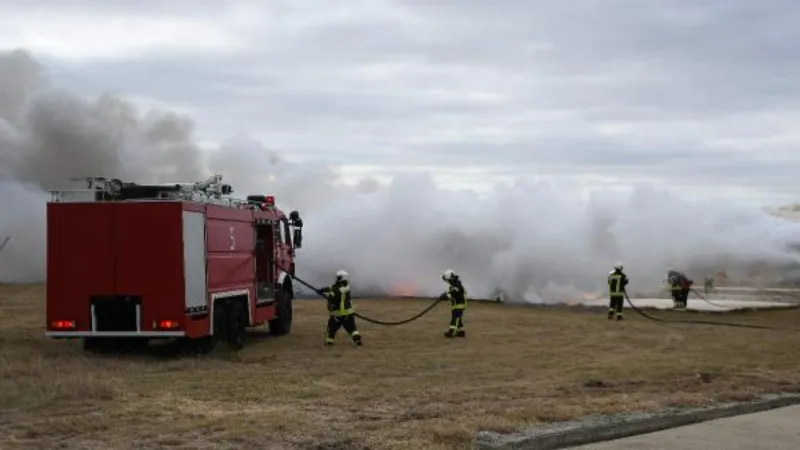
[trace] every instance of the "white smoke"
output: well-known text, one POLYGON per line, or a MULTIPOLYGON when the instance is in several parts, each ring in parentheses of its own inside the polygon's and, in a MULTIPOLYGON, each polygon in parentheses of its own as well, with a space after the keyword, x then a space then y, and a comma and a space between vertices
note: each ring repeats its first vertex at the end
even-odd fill
POLYGON ((632 281, 631 290, 656 290, 670 265, 698 278, 720 269, 743 271, 760 264, 789 269, 800 264, 800 257, 788 248, 799 240, 800 224, 734 205, 702 204, 682 200, 668 193, 640 186, 631 193, 600 191, 589 197, 533 178, 520 180, 485 196, 439 189, 427 173, 398 176, 386 187, 366 178, 353 187, 342 186, 339 169, 316 163, 299 164, 247 137, 237 137, 206 153, 194 143, 192 119, 167 111, 139 112, 129 101, 107 94, 92 102, 49 88, 43 68, 24 50, 0 55, 0 241, 8 234, 12 239, 0 255, 0 282, 39 282, 45 278, 45 189, 63 186, 70 177, 103 176, 138 182, 197 180, 219 171, 241 197, 251 193, 275 194, 283 210, 299 209, 305 221, 304 247, 298 251, 298 275, 316 284, 328 283, 337 269, 349 270, 355 290, 387 293, 410 286, 421 295, 437 295, 442 289, 441 273, 448 267, 460 272, 472 297, 483 297, 503 291, 508 301, 550 302, 574 300, 587 292, 603 289, 607 272, 616 261, 623 262, 632 281))
POLYGON ((371 195, 352 194, 309 218, 307 225, 309 247, 304 251, 306 273, 323 274, 341 266, 352 273, 363 287, 376 288, 412 283, 426 294, 435 294, 442 288, 438 274, 448 267, 461 273, 474 296, 483 297, 503 290, 511 299, 530 302, 575 300, 582 293, 603 290, 606 275, 616 261, 623 262, 632 281, 631 290, 656 291, 671 265, 698 279, 722 269, 743 271, 764 264, 775 267, 796 267, 800 258, 787 247, 799 238, 800 225, 756 211, 729 206, 695 204, 643 186, 628 194, 601 191, 585 200, 580 194, 556 192, 545 182, 521 181, 509 188, 499 189, 485 198, 437 189, 431 180, 423 174, 396 178, 387 188, 371 195))

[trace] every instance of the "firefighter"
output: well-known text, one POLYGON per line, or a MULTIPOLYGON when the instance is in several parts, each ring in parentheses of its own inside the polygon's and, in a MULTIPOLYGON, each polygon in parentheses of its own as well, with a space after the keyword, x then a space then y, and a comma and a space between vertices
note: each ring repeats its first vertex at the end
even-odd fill
POLYGON ((610 299, 608 315, 607 319, 611 320, 616 317, 616 320, 623 320, 623 311, 624 298, 626 291, 626 286, 629 282, 628 278, 623 271, 623 267, 621 263, 617 263, 609 274, 608 276, 609 296, 610 299))
POLYGON ((689 279, 686 275, 671 268, 668 271, 668 283, 671 291, 674 307, 676 309, 686 309, 689 294, 693 281, 689 279))
POLYGON ((448 283, 448 291, 440 295, 440 300, 450 299, 451 305, 451 318, 449 328, 444 334, 445 337, 449 338, 466 336, 463 323, 463 317, 467 304, 467 293, 459 277, 453 270, 448 269, 442 274, 442 279, 448 283))
POLYGON ((355 312, 352 306, 350 287, 348 279, 348 273, 342 269, 336 272, 336 278, 334 282, 331 286, 323 288, 320 293, 328 299, 327 305, 329 313, 329 318, 325 335, 325 346, 332 346, 335 341, 335 336, 340 327, 344 327, 345 331, 349 334, 354 343, 360 347, 362 344, 362 338, 357 328, 355 320, 355 312))
POLYGON ((704 293, 709 294, 713 293, 714 289, 714 281, 713 276, 706 276, 704 279, 704 293))

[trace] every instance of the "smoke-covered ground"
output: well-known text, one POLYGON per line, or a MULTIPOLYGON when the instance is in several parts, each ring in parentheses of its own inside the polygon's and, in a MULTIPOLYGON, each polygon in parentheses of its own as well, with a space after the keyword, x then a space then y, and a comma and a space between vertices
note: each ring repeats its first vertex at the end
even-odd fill
POLYGON ((258 142, 241 137, 208 152, 195 145, 193 120, 166 110, 142 113, 124 99, 107 93, 92 102, 53 88, 43 67, 25 51, 0 54, 0 243, 7 234, 13 238, 0 254, 0 282, 39 282, 45 279, 45 215, 46 189, 66 186, 70 177, 103 176, 138 182, 195 181, 219 171, 241 196, 255 192, 273 192, 284 209, 299 209, 306 220, 304 248, 298 252, 298 275, 319 284, 328 282, 337 268, 348 269, 358 292, 434 295, 443 289, 440 273, 448 267, 461 273, 472 296, 481 297, 503 290, 509 300, 558 301, 603 288, 607 272, 615 261, 624 261, 634 290, 656 290, 670 265, 683 270, 698 278, 725 267, 729 274, 759 265, 790 267, 800 264, 800 257, 788 248, 800 237, 800 224, 782 220, 757 210, 744 210, 733 205, 703 205, 643 187, 626 194, 600 191, 588 199, 575 192, 532 179, 497 189, 488 197, 439 189, 428 174, 419 173, 395 178, 391 185, 381 187, 375 180, 364 179, 355 187, 342 186, 336 168, 314 163, 293 164, 258 142))

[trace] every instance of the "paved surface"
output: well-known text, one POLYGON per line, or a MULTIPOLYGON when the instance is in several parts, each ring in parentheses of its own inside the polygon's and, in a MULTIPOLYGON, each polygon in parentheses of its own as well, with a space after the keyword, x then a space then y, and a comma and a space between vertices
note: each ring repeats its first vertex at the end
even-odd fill
POLYGON ((572 447, 573 450, 742 450, 800 450, 800 405, 718 420, 628 438, 576 447, 572 447))

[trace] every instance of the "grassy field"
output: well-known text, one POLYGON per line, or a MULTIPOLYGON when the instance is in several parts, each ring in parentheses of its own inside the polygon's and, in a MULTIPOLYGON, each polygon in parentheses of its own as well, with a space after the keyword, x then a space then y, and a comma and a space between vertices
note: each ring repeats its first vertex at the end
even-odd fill
MULTIPOLYGON (((245 349, 237 354, 222 352, 212 356, 172 358, 151 354, 127 356, 91 356, 83 353, 78 342, 47 340, 43 335, 43 286, 0 286, 0 447, 4 449, 264 448, 309 449, 468 449, 477 429, 508 431, 528 424, 574 418, 589 413, 655 409, 668 405, 694 405, 716 400, 742 399, 764 392, 796 391, 800 385, 800 333, 692 325, 658 324, 629 313, 625 322, 607 322, 602 311, 579 308, 539 308, 472 304, 465 319, 469 337, 463 341, 444 339, 448 310, 443 304, 418 321, 399 327, 382 327, 360 322, 366 346, 355 349, 342 334, 336 348, 323 348, 324 306, 316 301, 297 302, 293 335, 272 339, 264 331, 254 332, 245 349)), ((388 320, 404 318, 426 307, 427 300, 363 300, 356 303, 362 313, 388 320)), ((800 312, 793 310, 703 317, 800 329, 800 312)), ((652 312, 660 317, 679 317, 680 313, 652 312)))

